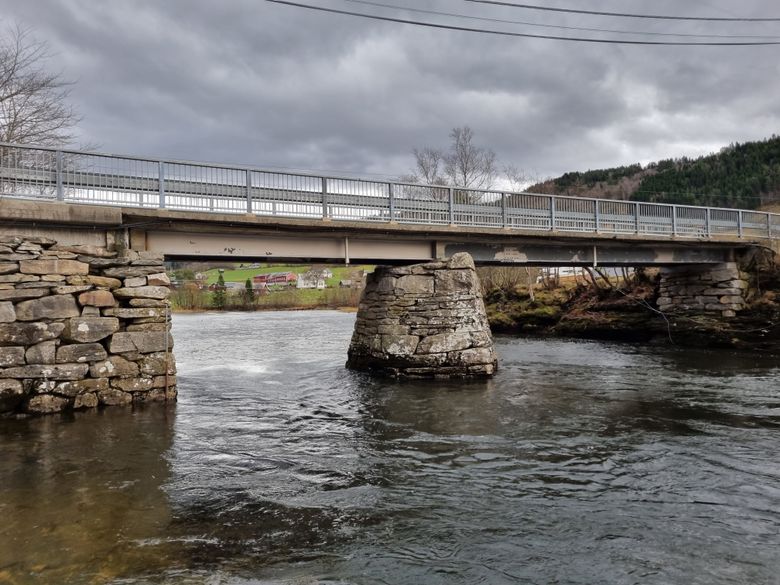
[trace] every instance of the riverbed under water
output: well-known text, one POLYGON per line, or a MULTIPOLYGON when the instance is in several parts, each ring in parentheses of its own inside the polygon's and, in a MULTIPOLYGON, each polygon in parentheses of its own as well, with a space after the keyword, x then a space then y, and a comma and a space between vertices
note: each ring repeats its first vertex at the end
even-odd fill
POLYGON ((294 584, 317 583, 403 584, 546 583, 758 584, 780 582, 780 373, 778 359, 722 351, 499 336, 500 373, 489 382, 400 382, 375 379, 343 368, 355 315, 325 311, 175 315, 174 320, 180 395, 178 405, 122 408, 21 420, 0 419, 0 583, 121 583, 294 584))

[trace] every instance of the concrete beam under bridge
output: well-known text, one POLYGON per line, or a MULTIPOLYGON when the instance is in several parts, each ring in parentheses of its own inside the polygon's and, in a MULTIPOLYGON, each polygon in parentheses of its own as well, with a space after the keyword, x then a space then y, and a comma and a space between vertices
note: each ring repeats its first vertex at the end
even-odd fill
POLYGON ((117 240, 135 249, 159 252, 176 259, 218 259, 305 262, 352 262, 404 264, 450 257, 457 252, 469 252, 478 264, 569 266, 574 265, 639 266, 697 264, 714 264, 732 260, 738 253, 752 247, 770 245, 768 240, 754 241, 733 236, 703 240, 692 238, 628 234, 624 235, 515 229, 403 224, 385 222, 345 221, 238 214, 223 214, 163 209, 88 205, 34 200, 0 199, 0 234, 18 234, 47 236, 64 243, 90 243, 109 246, 117 240))

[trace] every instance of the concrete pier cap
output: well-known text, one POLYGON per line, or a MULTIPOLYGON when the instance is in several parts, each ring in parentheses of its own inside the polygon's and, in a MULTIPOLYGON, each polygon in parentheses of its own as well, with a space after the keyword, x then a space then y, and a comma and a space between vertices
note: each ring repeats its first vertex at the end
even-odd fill
POLYGON ((359 307, 354 332, 348 352, 347 367, 393 377, 414 378, 468 378, 493 376, 497 368, 497 358, 486 314, 480 286, 472 257, 467 253, 456 253, 450 259, 401 267, 379 266, 368 278, 359 307))

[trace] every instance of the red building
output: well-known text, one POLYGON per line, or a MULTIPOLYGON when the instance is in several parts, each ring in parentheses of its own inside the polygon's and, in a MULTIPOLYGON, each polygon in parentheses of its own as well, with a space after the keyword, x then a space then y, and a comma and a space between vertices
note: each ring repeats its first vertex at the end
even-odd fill
POLYGON ((297 274, 290 272, 278 272, 276 273, 272 273, 256 275, 253 279, 253 285, 261 287, 264 286, 276 285, 289 286, 296 284, 297 280, 297 274))

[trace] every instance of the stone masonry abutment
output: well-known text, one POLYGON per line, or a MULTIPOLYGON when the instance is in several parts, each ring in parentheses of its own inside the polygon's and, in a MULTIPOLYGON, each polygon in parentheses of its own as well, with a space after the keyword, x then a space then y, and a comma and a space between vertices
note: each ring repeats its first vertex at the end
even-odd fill
POLYGON ((446 261, 431 262, 403 267, 379 266, 368 278, 359 307, 354 333, 348 352, 347 367, 398 377, 424 378, 485 377, 495 373, 498 362, 472 257, 465 253, 457 253, 446 261))
POLYGON ((0 413, 44 414, 67 410, 152 401, 171 401, 176 399, 176 384, 168 301, 170 286, 161 255, 144 252, 118 251, 92 245, 61 245, 49 238, 3 236, 0 240, 0 413))
POLYGON ((661 269, 658 303, 659 310, 667 313, 681 315, 706 314, 728 318, 733 317, 746 306, 746 294, 749 287, 749 276, 741 271, 737 262, 729 262, 715 265, 686 266, 661 269))

